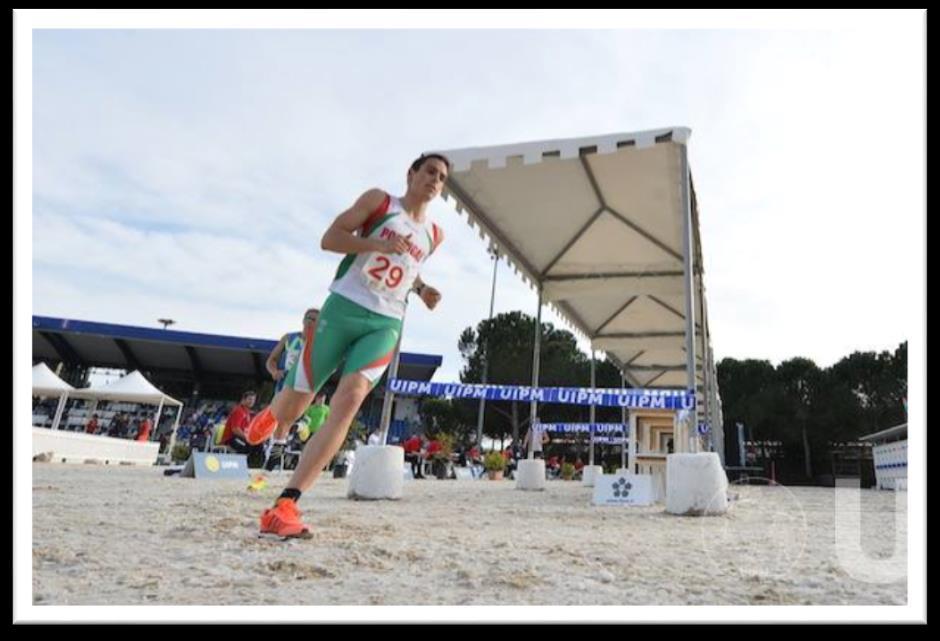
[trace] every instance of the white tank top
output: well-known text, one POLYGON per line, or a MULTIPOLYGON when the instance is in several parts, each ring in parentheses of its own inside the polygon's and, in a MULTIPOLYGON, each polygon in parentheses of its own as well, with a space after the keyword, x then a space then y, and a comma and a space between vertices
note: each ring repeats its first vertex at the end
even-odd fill
POLYGON ((440 238, 440 227, 426 219, 424 223, 418 223, 405 212, 399 199, 386 195, 385 200, 369 217, 358 231, 360 237, 367 238, 390 239, 400 235, 408 241, 409 251, 401 255, 372 252, 361 254, 347 254, 340 264, 330 290, 378 314, 400 319, 404 317, 406 297, 419 273, 420 267, 437 246, 440 238))

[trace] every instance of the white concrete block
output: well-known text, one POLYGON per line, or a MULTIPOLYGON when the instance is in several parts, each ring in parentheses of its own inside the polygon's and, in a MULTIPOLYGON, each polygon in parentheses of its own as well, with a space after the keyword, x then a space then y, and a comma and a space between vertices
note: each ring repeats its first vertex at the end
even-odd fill
POLYGON ((521 490, 544 490, 546 486, 545 461, 541 459, 520 459, 515 473, 516 479, 516 489, 521 490))
POLYGON ((362 446, 357 449, 355 465, 349 476, 347 492, 347 498, 372 500, 385 499, 397 500, 401 498, 404 482, 402 471, 404 464, 404 451, 400 446, 362 446))
POLYGON ((598 477, 603 474, 603 467, 598 465, 592 466, 583 466, 582 473, 582 484, 587 487, 593 487, 595 482, 596 477, 598 477))
POLYGON ((728 507, 727 491, 728 481, 717 453, 707 452, 705 453, 680 453, 667 455, 666 490, 666 512, 671 514, 695 516, 724 514, 728 507))

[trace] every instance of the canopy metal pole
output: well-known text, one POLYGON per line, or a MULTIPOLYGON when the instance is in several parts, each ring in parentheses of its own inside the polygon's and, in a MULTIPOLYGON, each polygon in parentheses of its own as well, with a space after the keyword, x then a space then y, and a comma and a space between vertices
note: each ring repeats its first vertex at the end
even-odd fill
MULTIPOLYGON (((689 183, 688 153, 686 145, 680 145, 681 171, 681 200, 683 227, 684 268, 685 292, 686 336, 687 366, 687 386, 695 398, 697 392, 695 340, 695 308, 693 299, 695 294, 693 266, 693 256, 694 248, 692 218, 689 183)), ((688 430, 694 434, 688 434, 688 451, 693 452, 697 451, 692 441, 696 430, 688 430)))
MULTIPOLYGON (((541 324, 542 299, 543 293, 541 284, 538 287, 538 305, 536 321, 533 354, 533 362, 532 389, 538 388, 539 384, 540 348, 541 324)), ((537 401, 533 398, 530 407, 530 415, 529 428, 531 435, 529 439, 529 444, 527 456, 528 460, 534 460, 534 444, 536 436, 540 438, 540 434, 535 434, 535 428, 537 421, 537 401)))
POLYGON ((99 402, 97 398, 92 399, 91 407, 86 418, 86 425, 88 420, 90 420, 95 414, 97 410, 98 404, 99 402))
POLYGON ((595 355, 595 351, 592 347, 591 354, 591 364, 590 371, 592 395, 592 402, 590 407, 589 450, 589 466, 594 466, 594 426, 596 414, 596 410, 594 402, 594 397, 596 386, 595 355))
MULTIPOLYGON (((628 444, 629 433, 629 429, 627 425, 627 407, 622 407, 622 432, 624 439, 621 449, 621 469, 626 469, 626 452, 628 444)), ((622 389, 625 389, 625 374, 621 371, 621 385, 622 389)))
MULTIPOLYGON (((390 425, 394 398, 394 394, 386 383, 385 396, 384 395, 379 431, 379 444, 385 446, 390 425)), ((403 314, 400 334, 390 366, 387 375, 386 381, 397 378, 400 358, 400 351, 403 334, 405 315, 403 314)), ((407 311, 408 297, 410 297, 410 292, 406 295, 405 314, 407 311)))
POLYGON ((637 465, 637 454, 638 450, 637 437, 638 431, 637 420, 637 416, 635 412, 631 412, 629 415, 629 458, 630 470, 633 474, 638 472, 637 465))
MULTIPOLYGON (((489 315, 489 320, 492 321, 494 310, 496 279, 499 260, 498 250, 493 248, 492 253, 494 264, 489 315)), ((485 398, 481 397, 478 412, 476 439, 476 445, 482 450, 482 442, 485 407, 485 398)), ((482 377, 482 382, 485 386, 488 381, 489 351, 488 341, 484 348, 484 357, 482 377)))
MULTIPOLYGON (((724 448, 719 442, 717 428, 713 420, 714 405, 717 401, 717 383, 712 360, 713 356, 710 344, 710 327, 708 315, 707 302, 704 291, 704 278, 701 274, 699 288, 701 321, 703 334, 702 338, 703 352, 703 372, 705 384, 704 403, 703 411, 704 419, 709 429, 704 439, 709 451, 716 451, 724 448)), ((723 452, 718 452, 723 462, 723 452)))
MULTIPOLYGON (((711 380, 708 364, 707 335, 707 319, 705 314, 703 280, 700 275, 697 288, 698 302, 697 314, 699 315, 700 321, 702 328, 701 340, 703 352, 702 357, 703 382, 702 386, 703 392, 703 401, 701 411, 701 422, 708 423, 708 414, 710 403, 710 398, 711 380)), ((696 418, 695 422, 697 438, 707 445, 709 437, 698 434, 699 412, 699 408, 696 408, 695 416, 696 418)))

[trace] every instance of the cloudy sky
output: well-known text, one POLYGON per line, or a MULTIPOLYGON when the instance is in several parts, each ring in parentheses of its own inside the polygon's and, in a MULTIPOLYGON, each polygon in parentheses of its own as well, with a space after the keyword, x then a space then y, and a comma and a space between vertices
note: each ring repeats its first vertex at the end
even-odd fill
MULTIPOLYGON (((32 224, 32 314, 155 327, 157 318, 173 318, 179 330, 274 339, 299 327, 304 308, 321 303, 340 257, 319 250, 320 237, 333 218, 371 186, 403 195, 407 165, 422 151, 637 131, 679 125, 692 128, 689 153, 700 209, 710 319, 716 356, 772 360, 805 355, 824 367, 855 350, 888 350, 920 331, 925 222, 925 20, 923 12, 900 12, 861 19, 768 23, 759 28, 680 28, 632 29, 629 14, 615 28, 566 30, 320 29, 309 19, 302 29, 36 29, 32 31, 32 212, 17 211, 17 224, 32 224)), ((434 203, 430 214, 447 232, 446 244, 425 266, 423 278, 443 292, 437 311, 410 306, 403 349, 444 356, 436 380, 456 380, 461 364, 456 337, 488 314, 492 266, 483 244, 447 202, 434 203)), ((536 296, 503 265, 499 271, 495 310, 535 312, 536 296)))

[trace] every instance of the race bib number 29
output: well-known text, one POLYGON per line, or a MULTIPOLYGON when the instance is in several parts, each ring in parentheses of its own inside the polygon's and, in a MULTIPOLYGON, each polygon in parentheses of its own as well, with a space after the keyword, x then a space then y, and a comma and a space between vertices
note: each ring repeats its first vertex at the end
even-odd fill
POLYGON ((408 265, 403 261, 401 256, 376 253, 371 256, 362 269, 362 274, 367 285, 378 293, 389 293, 397 291, 402 284, 408 280, 408 265))

